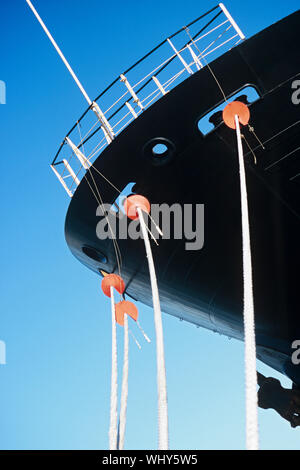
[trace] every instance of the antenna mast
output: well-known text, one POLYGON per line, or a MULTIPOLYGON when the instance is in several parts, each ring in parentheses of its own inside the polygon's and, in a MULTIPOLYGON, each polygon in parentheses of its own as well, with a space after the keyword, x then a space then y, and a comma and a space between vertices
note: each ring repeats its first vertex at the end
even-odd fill
POLYGON ((97 103, 92 101, 85 90, 72 68, 59 47, 51 34, 43 21, 33 5, 30 0, 26 0, 27 3, 37 19, 41 25, 46 34, 67 68, 78 87, 91 108, 93 110, 101 124, 104 129, 105 133, 109 136, 110 140, 113 140, 114 134, 112 129, 104 114, 99 107, 97 103))

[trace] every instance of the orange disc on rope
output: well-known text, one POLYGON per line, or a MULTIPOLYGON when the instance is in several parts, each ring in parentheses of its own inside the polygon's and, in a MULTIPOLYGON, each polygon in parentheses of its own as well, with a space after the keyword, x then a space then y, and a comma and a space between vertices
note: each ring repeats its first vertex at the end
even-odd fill
POLYGON ((144 211, 145 212, 150 213, 150 203, 149 203, 148 199, 141 195, 132 195, 128 197, 127 197, 124 202, 124 209, 126 214, 129 218, 133 220, 138 219, 138 214, 137 209, 138 207, 144 211))
POLYGON ((250 117, 250 112, 248 106, 243 103, 238 101, 235 101, 230 103, 224 108, 223 113, 223 120, 227 126, 233 129, 235 129, 236 128, 235 123, 235 115, 238 115, 239 121, 242 125, 247 125, 249 121, 250 117))
POLYGON ((124 326, 124 315, 126 314, 130 316, 133 320, 137 321, 138 315, 138 309, 132 302, 124 300, 119 302, 115 305, 115 315, 116 321, 119 325, 124 326))
POLYGON ((104 294, 109 297, 111 296, 110 289, 112 287, 113 287, 121 294, 123 294, 125 290, 125 285, 123 280, 119 275, 113 274, 107 274, 102 280, 101 287, 104 294))

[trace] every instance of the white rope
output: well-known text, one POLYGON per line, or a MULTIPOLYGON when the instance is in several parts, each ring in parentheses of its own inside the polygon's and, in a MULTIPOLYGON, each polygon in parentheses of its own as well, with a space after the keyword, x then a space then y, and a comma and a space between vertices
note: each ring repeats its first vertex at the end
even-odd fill
POLYGON ((115 314, 115 308, 113 286, 110 287, 111 301, 112 329, 112 348, 111 381, 111 388, 110 411, 110 417, 109 440, 109 446, 110 450, 117 450, 117 439, 118 437, 117 420, 118 422, 117 415, 118 417, 117 410, 117 353, 116 325, 115 314))
POLYGON ((159 450, 167 450, 169 445, 168 432, 168 412, 167 395, 166 376, 164 350, 163 332, 161 311, 155 270, 150 243, 142 210, 138 206, 137 210, 139 217, 143 237, 145 245, 146 253, 149 267, 154 311, 154 319, 156 335, 157 370, 158 403, 158 415, 159 437, 159 450))
POLYGON ((120 413, 119 426, 119 450, 123 450, 124 448, 125 431, 126 425, 127 400, 128 396, 128 379, 129 357, 129 348, 128 325, 128 317, 126 313, 124 316, 124 350, 122 382, 121 397, 120 413))
POLYGON ((252 278, 252 268, 249 221, 247 192, 243 151, 241 135, 240 131, 239 118, 235 114, 235 120, 238 150, 240 179, 241 203, 242 227, 243 259, 244 298, 244 328, 245 350, 245 369, 246 391, 246 445, 248 450, 257 450, 259 446, 258 437, 257 395, 256 353, 255 331, 254 310, 252 278))

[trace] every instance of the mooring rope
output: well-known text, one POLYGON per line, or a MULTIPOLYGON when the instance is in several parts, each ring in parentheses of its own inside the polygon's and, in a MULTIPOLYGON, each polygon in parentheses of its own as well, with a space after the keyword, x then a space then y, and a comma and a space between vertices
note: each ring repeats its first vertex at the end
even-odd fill
POLYGON ((124 450, 124 444, 126 424, 127 403, 128 393, 128 380, 129 358, 129 347, 128 324, 128 318, 126 314, 124 316, 124 347, 123 368, 122 379, 121 400, 120 407, 119 430, 119 450, 124 450))
MULTIPOLYGON (((121 406, 120 417, 120 427, 118 433, 118 408, 117 410, 118 396, 117 367, 117 345, 116 322, 116 315, 113 289, 117 286, 110 285, 109 291, 105 294, 111 297, 112 334, 112 349, 111 382, 110 413, 109 444, 110 450, 115 450, 119 447, 120 449, 124 447, 124 437, 126 421, 126 414, 128 390, 128 331, 127 314, 124 318, 124 357, 121 406)), ((86 100, 91 108, 97 116, 102 126, 113 139, 114 135, 107 120, 97 104, 91 100, 59 47, 43 21, 32 4, 30 0, 26 1, 59 55, 86 100)), ((119 189, 94 166, 91 164, 87 172, 84 176, 97 202, 102 208, 104 216, 108 224, 111 234, 114 247, 119 274, 121 281, 121 271, 122 259, 120 250, 114 233, 105 210, 101 195, 91 170, 91 165, 97 172, 104 179, 116 190, 120 193, 119 189), (94 185, 94 190, 87 176, 89 173, 94 185)), ((81 134, 79 123, 77 122, 82 147, 84 152, 83 140, 81 134)), ((124 285, 119 293, 123 294, 126 285, 124 285)), ((121 283, 119 283, 119 288, 119 292, 121 283)), ((139 347, 139 343, 135 340, 139 347)))
POLYGON ((116 330, 115 307, 113 287, 111 285, 110 290, 111 305, 112 327, 112 352, 111 375, 111 386, 110 409, 110 416, 109 439, 109 446, 110 450, 117 450, 118 428, 117 395, 118 386, 117 381, 117 345, 116 330))
POLYGON ((163 335, 162 320, 159 297, 156 275, 155 270, 151 248, 145 221, 143 216, 143 212, 141 208, 137 207, 138 214, 146 251, 150 275, 154 313, 154 319, 156 335, 157 370, 158 405, 158 416, 159 438, 159 450, 165 450, 169 448, 168 429, 168 411, 167 396, 166 373, 165 367, 164 344, 163 335))
POLYGON ((253 286, 252 279, 252 265, 248 206, 248 200, 244 160, 242 142, 238 115, 234 115, 238 148, 241 202, 242 228, 243 260, 244 302, 244 329, 245 351, 245 369, 246 391, 246 444, 248 450, 257 450, 259 446, 258 433, 257 393, 256 355, 255 327, 254 314, 253 286))

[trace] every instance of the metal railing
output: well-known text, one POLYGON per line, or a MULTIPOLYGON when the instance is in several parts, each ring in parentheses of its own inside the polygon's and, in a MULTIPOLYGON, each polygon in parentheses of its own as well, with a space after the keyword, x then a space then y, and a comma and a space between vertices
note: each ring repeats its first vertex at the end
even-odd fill
POLYGON ((67 134, 50 166, 71 198, 81 179, 102 151, 133 121, 156 101, 161 98, 189 76, 197 72, 211 61, 227 50, 237 45, 245 37, 223 4, 219 4, 209 11, 164 40, 141 59, 115 79, 91 104, 67 134))

